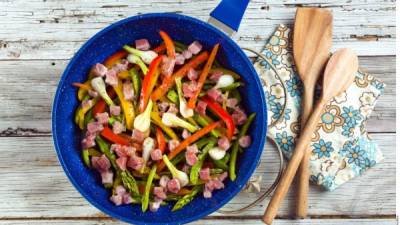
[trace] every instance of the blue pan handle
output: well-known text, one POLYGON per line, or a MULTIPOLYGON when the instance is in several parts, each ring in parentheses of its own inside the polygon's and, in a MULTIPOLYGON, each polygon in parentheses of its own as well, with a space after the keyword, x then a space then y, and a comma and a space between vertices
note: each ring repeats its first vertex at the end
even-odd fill
POLYGON ((222 0, 219 4, 210 14, 210 16, 222 23, 228 27, 235 31, 238 31, 239 26, 245 11, 247 7, 250 0, 222 0))

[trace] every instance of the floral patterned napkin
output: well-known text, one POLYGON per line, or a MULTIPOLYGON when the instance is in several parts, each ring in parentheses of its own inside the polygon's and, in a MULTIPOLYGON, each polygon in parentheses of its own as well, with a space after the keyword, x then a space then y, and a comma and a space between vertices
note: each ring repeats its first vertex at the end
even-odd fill
MULTIPOLYGON (((352 178, 360 175, 365 171, 383 159, 382 154, 377 145, 368 135, 365 129, 365 124, 375 105, 377 98, 382 94, 385 84, 365 72, 358 72, 355 81, 342 95, 338 96, 327 105, 312 139, 311 147, 312 151, 310 162, 311 181, 331 191, 352 178)), ((300 125, 299 121, 301 109, 302 83, 297 74, 293 59, 292 52, 290 28, 280 25, 267 43, 262 53, 276 69, 284 83, 284 88, 270 65, 261 59, 256 60, 255 67, 262 81, 267 100, 269 114, 268 123, 275 122, 275 126, 269 128, 268 133, 282 150, 285 156, 289 158, 295 146, 295 140, 299 133, 300 125), (287 91, 286 108, 284 89, 285 87, 287 91)))

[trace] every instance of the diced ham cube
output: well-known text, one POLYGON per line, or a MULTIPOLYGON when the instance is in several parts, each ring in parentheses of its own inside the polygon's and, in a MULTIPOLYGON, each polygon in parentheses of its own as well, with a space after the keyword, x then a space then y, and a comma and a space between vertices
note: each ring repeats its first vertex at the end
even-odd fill
POLYGON ((98 93, 97 92, 93 90, 89 90, 88 93, 91 97, 95 98, 98 97, 98 93))
POLYGON ((159 184, 161 187, 166 188, 167 186, 167 184, 170 179, 168 176, 164 175, 160 178, 159 184))
POLYGON ((121 157, 117 159, 116 162, 116 163, 120 169, 124 171, 125 169, 126 171, 126 166, 128 158, 126 157, 121 157))
POLYGON ((93 134, 89 132, 87 132, 85 137, 81 142, 82 148, 85 149, 95 146, 95 142, 96 134, 93 134))
POLYGON ((183 93, 184 97, 189 98, 193 97, 197 91, 198 90, 198 86, 197 82, 193 81, 189 82, 189 83, 187 82, 183 83, 182 88, 183 93))
POLYGON ((120 185, 116 187, 115 190, 115 194, 118 195, 124 195, 126 192, 126 188, 125 190, 124 186, 120 185))
POLYGON ((247 116, 243 110, 238 107, 237 106, 234 110, 233 115, 232 113, 232 118, 236 126, 237 125, 243 125, 247 120, 247 116))
POLYGON ((158 198, 163 200, 167 198, 165 197, 167 197, 163 187, 154 187, 153 192, 154 195, 158 198))
POLYGON ((87 108, 92 106, 93 102, 93 101, 89 99, 87 100, 82 101, 81 106, 83 108, 87 108))
POLYGON ((190 153, 197 154, 199 151, 196 144, 192 144, 194 145, 189 145, 186 149, 186 151, 190 153))
POLYGON ((176 193, 175 194, 179 192, 180 188, 180 184, 178 179, 175 178, 171 179, 169 182, 168 180, 167 187, 168 191, 172 193, 176 193))
POLYGON ((202 47, 202 45, 197 41, 195 41, 188 46, 188 50, 193 54, 195 55, 199 53, 201 51, 202 47))
POLYGON ((193 55, 192 52, 191 52, 188 50, 184 50, 182 53, 183 57, 186 59, 190 59, 192 56, 193 55))
POLYGON ((195 153, 193 153, 186 151, 185 155, 186 161, 187 164, 191 166, 192 166, 198 161, 198 157, 197 156, 195 153))
POLYGON ((111 69, 112 70, 107 71, 106 75, 104 76, 106 76, 105 83, 109 85, 114 86, 114 87, 118 85, 118 81, 117 72, 115 70, 111 69))
POLYGON ((210 170, 207 166, 206 168, 202 168, 199 173, 200 179, 204 181, 208 181, 210 178, 210 170))
POLYGON ((159 110, 159 111, 164 113, 165 111, 166 113, 169 107, 169 103, 167 102, 160 102, 158 103, 157 103, 159 110))
POLYGON ((168 141, 168 147, 169 151, 173 151, 180 143, 178 140, 172 139, 168 141))
POLYGON ((205 186, 206 188, 211 191, 221 189, 225 188, 224 187, 224 186, 223 182, 218 179, 214 178, 210 180, 205 184, 205 186))
POLYGON ((151 151, 151 158, 153 161, 157 161, 162 159, 162 153, 160 149, 155 149, 151 151))
POLYGON ((225 136, 224 136, 218 139, 218 145, 221 149, 225 150, 225 151, 229 149, 230 145, 229 139, 225 136))
POLYGON ((161 74, 163 74, 165 76, 170 76, 173 72, 176 61, 175 59, 164 56, 162 59, 161 66, 161 74))
POLYGON ((229 98, 228 100, 227 98, 226 106, 233 109, 237 106, 238 102, 238 100, 234 98, 229 98))
POLYGON ((110 201, 112 201, 116 206, 120 206, 123 202, 123 196, 121 195, 113 195, 110 197, 110 201))
POLYGON ((221 91, 220 91, 217 89, 211 88, 213 89, 208 90, 207 95, 212 99, 215 101, 217 101, 222 98, 222 94, 221 91))
POLYGON ((248 135, 244 136, 239 139, 239 144, 242 148, 246 148, 250 146, 251 144, 251 137, 248 135))
POLYGON ((223 72, 218 70, 214 71, 210 76, 207 77, 211 80, 217 82, 219 79, 223 74, 223 72))
POLYGON ((127 167, 131 168, 135 170, 140 170, 144 165, 144 159, 142 157, 134 156, 132 157, 130 157, 127 163, 127 167))
POLYGON ((113 172, 110 170, 106 170, 108 171, 102 171, 100 174, 102 179, 102 183, 105 184, 112 184, 113 182, 113 172))
POLYGON ((111 166, 111 164, 108 158, 103 154, 102 156, 98 157, 93 156, 91 159, 91 161, 93 168, 94 168, 100 172, 104 172, 109 170, 111 166))
POLYGON ((119 73, 120 72, 128 69, 129 62, 125 59, 122 59, 120 62, 120 63, 115 64, 112 69, 113 70, 117 73, 119 73))
POLYGON ((97 134, 97 133, 102 131, 104 128, 102 124, 103 123, 95 122, 90 122, 89 124, 88 122, 87 129, 88 133, 93 134, 97 134))
POLYGON ((111 151, 116 153, 118 157, 131 157, 135 155, 136 148, 129 146, 124 146, 117 144, 112 144, 110 148, 111 151))
POLYGON ((147 39, 137 39, 139 40, 135 40, 135 45, 136 49, 145 51, 150 49, 150 45, 147 39))
POLYGON ((169 106, 167 113, 168 111, 168 113, 177 114, 179 111, 175 104, 170 103, 169 106))
POLYGON ((187 129, 183 129, 182 134, 182 138, 185 139, 186 139, 191 136, 191 134, 187 129))
POLYGON ((123 91, 124 99, 130 101, 132 101, 134 98, 134 93, 132 83, 130 81, 126 81, 125 83, 124 81, 123 87, 123 91))
POLYGON ((98 63, 94 65, 92 69, 93 74, 96 76, 102 77, 105 76, 108 70, 107 67, 106 67, 102 64, 100 63, 98 63))
POLYGON ((183 55, 181 54, 176 54, 175 60, 175 64, 178 65, 183 65, 185 61, 185 59, 183 55))
POLYGON ((195 111, 199 113, 201 115, 205 115, 206 113, 207 103, 203 101, 199 100, 195 109, 195 111))
POLYGON ((142 132, 136 129, 135 128, 132 132, 132 138, 135 142, 142 143, 146 137, 145 133, 142 132))
POLYGON ((187 74, 189 80, 193 81, 198 79, 198 75, 199 75, 197 71, 192 68, 190 68, 187 74))
POLYGON ((125 204, 129 204, 133 202, 133 200, 130 194, 131 193, 125 193, 122 197, 122 203, 125 204))
POLYGON ((107 112, 102 112, 104 113, 97 113, 95 116, 95 117, 99 123, 103 124, 107 124, 109 119, 109 116, 107 112))
POLYGON ((110 107, 110 114, 113 116, 119 116, 121 112, 121 108, 120 106, 112 105, 110 107))
POLYGON ((113 126, 112 129, 113 133, 115 134, 119 134, 126 130, 125 126, 120 122, 119 121, 115 121, 112 126, 113 126))

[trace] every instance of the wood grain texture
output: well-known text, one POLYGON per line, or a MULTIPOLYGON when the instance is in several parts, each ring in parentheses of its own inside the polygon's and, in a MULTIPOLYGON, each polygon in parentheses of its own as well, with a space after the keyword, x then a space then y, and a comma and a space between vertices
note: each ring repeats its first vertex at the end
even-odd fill
MULTIPOLYGON (((86 201, 71 185, 58 162, 53 146, 51 137, 2 137, 0 144, 0 174, 2 178, 0 182, 0 219, 21 218, 66 217, 92 218, 107 217, 86 201)), ((309 215, 314 217, 327 216, 368 217, 380 215, 394 216, 395 209, 395 134, 373 134, 372 137, 378 142, 385 156, 385 160, 359 178, 350 181, 333 192, 326 192, 311 184, 309 198, 309 215)), ((278 167, 277 156, 271 144, 267 142, 261 164, 254 175, 263 175, 263 183, 270 184, 274 177, 278 167)), ((295 199, 295 194, 292 189, 279 211, 278 218, 290 218, 292 211, 292 204, 295 199)), ((255 194, 241 193, 226 206, 231 209, 241 207, 255 198, 255 194)), ((269 200, 265 200, 254 208, 239 216, 249 217, 260 216, 269 200)), ((212 216, 220 218, 226 218, 226 216, 215 212, 212 216)), ((262 186, 266 188, 267 184, 262 186)))
MULTIPOLYGON (((0 100, 4 107, 0 107, 0 136, 49 135, 51 131, 50 127, 51 125, 50 116, 52 103, 57 84, 68 61, 64 60, 33 60, 15 61, 0 61, 0 100)), ((389 56, 383 57, 360 57, 360 65, 362 69, 369 72, 378 78, 383 80, 387 85, 384 95, 379 98, 377 105, 372 115, 367 124, 369 132, 395 132, 395 98, 395 57, 389 56)))
MULTIPOLYGON (((274 224, 275 225, 339 225, 393 225, 397 224, 396 219, 334 219, 330 220, 316 219, 312 220, 308 219, 309 220, 276 220, 274 224)), ((70 220, 65 219, 57 220, 31 220, 12 220, 0 221, 0 225, 127 225, 127 223, 109 219, 77 220, 72 219, 70 220)), ((250 225, 257 225, 262 224, 260 220, 256 219, 220 219, 216 220, 212 219, 205 219, 197 222, 189 223, 192 225, 207 225, 224 224, 241 225, 245 224, 250 225)))
MULTIPOLYGON (((209 0, 196 1, 190 0, 183 0, 179 1, 171 0, 166 1, 156 0, 140 1, 122 0, 117 2, 109 0, 92 1, 87 5, 78 0, 62 1, 25 0, 0 1, 0 24, 2 28, 0 32, 0 59, 69 59, 81 44, 101 29, 116 21, 134 15, 153 12, 173 12, 186 14, 206 21, 210 12, 219 1, 209 0)), ((278 24, 292 24, 297 6, 320 6, 331 10, 334 16, 333 49, 352 47, 359 55, 395 55, 395 0, 342 1, 288 0, 284 1, 278 0, 252 0, 245 14, 239 31, 235 38, 240 46, 261 50, 262 46, 278 24)))

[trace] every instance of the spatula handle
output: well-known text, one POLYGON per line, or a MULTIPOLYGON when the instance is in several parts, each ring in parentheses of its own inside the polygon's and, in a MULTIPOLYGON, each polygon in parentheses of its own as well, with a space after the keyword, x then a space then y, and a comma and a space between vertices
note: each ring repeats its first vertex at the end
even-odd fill
MULTIPOLYGON (((296 215, 300 218, 304 218, 307 216, 308 206, 309 178, 310 175, 309 170, 309 160, 311 152, 310 145, 306 150, 298 171, 298 183, 297 202, 296 215)), ((304 90, 302 104, 302 109, 303 109, 301 117, 301 129, 303 129, 308 119, 311 114, 313 109, 314 95, 314 84, 312 85, 305 85, 304 90)))
POLYGON ((297 142, 296 147, 286 168, 284 173, 266 210, 263 217, 263 220, 266 224, 271 225, 273 220, 277 213, 278 209, 287 193, 302 159, 304 155, 305 151, 309 146, 313 133, 320 119, 320 117, 324 108, 326 101, 319 101, 317 105, 309 119, 304 129, 300 138, 297 142))

